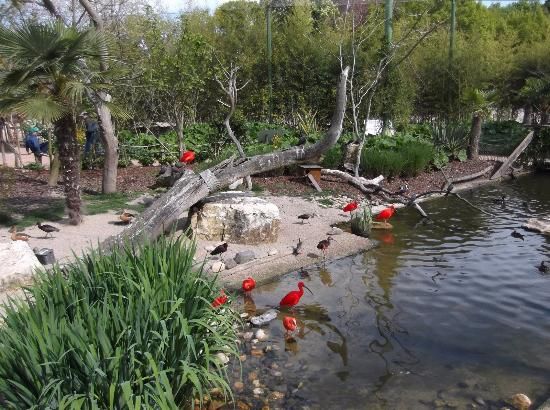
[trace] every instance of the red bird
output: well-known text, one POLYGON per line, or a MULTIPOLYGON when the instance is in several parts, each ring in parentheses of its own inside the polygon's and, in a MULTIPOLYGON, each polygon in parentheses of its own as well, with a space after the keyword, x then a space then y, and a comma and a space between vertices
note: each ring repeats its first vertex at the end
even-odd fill
POLYGON ((216 308, 227 303, 228 299, 227 295, 225 293, 224 289, 221 289, 220 292, 220 296, 215 299, 214 300, 212 303, 212 307, 216 308))
POLYGON ((394 214, 395 213, 395 209, 394 205, 391 205, 391 206, 382 210, 376 217, 377 220, 384 220, 384 223, 387 224, 387 220, 391 218, 394 214))
POLYGON ((351 212, 357 209, 358 207, 358 202, 355 200, 345 205, 345 207, 343 209, 344 212, 349 212, 351 216, 351 212))
POLYGON ((256 283, 254 279, 250 277, 246 278, 248 279, 243 280, 242 285, 242 290, 245 292, 249 292, 253 290, 256 286, 256 283))
POLYGON ((298 281, 298 286, 299 290, 297 291, 292 291, 290 292, 285 296, 281 299, 280 304, 281 307, 290 307, 294 306, 299 303, 300 300, 304 293, 303 288, 305 287, 309 292, 313 294, 313 292, 303 283, 305 282, 300 281, 299 283, 298 281))
POLYGON ((285 316, 283 319, 283 325, 287 332, 293 332, 297 327, 297 323, 296 318, 289 316, 285 316))
POLYGON ((195 155, 194 151, 189 150, 184 152, 183 153, 180 159, 180 162, 187 164, 191 163, 192 162, 195 160, 195 155))

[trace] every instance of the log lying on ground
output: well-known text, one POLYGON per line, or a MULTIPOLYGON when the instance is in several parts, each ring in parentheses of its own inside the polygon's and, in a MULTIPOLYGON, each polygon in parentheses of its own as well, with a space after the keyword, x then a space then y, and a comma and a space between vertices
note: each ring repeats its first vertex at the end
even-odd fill
POLYGON ((446 178, 446 182, 442 189, 444 191, 446 191, 451 184, 455 184, 461 182, 469 181, 475 179, 476 179, 484 175, 493 169, 493 166, 491 165, 478 172, 471 174, 459 177, 451 178, 446 178))
POLYGON ((346 105, 346 90, 348 67, 341 74, 337 88, 336 105, 330 126, 323 139, 312 145, 295 147, 282 151, 246 158, 237 159, 233 157, 197 175, 191 171, 186 171, 173 187, 168 191, 118 235, 110 237, 99 246, 103 249, 108 249, 113 246, 121 244, 125 241, 133 242, 154 239, 171 228, 183 212, 210 194, 219 190, 237 179, 295 164, 303 163, 320 156, 328 149, 336 143, 341 134, 342 126, 346 105))

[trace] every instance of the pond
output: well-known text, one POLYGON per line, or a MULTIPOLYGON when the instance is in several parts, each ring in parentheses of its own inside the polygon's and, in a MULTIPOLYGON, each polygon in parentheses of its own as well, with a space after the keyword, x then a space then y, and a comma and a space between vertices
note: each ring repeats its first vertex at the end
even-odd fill
MULTIPOLYGON (((456 199, 444 198, 422 204, 432 220, 422 220, 414 210, 399 211, 393 219, 394 231, 374 231, 371 237, 380 242, 377 248, 368 252, 308 268, 309 277, 302 278, 296 272, 255 290, 251 296, 258 314, 272 307, 302 279, 313 292, 313 296, 306 291, 299 305, 291 314, 297 318, 299 328, 291 341, 286 341, 281 319, 290 312, 284 311, 265 328, 270 340, 256 343, 246 342, 242 346, 246 359, 242 364, 244 391, 236 394, 241 407, 261 408, 269 396, 269 406, 283 408, 361 409, 426 409, 438 407, 471 408, 501 408, 504 399, 516 393, 524 393, 539 403, 550 396, 550 275, 544 277, 535 266, 545 259, 550 259, 550 238, 522 230, 521 225, 529 216, 550 215, 550 175, 533 175, 507 183, 483 187, 461 195, 491 215, 484 214, 456 199), (525 239, 510 236, 514 229, 523 234, 525 239), (508 197, 503 204, 495 202, 502 193, 508 197), (257 386, 265 392, 255 397, 252 392, 257 386)), ((234 382, 240 377, 240 368, 233 368, 234 382)))

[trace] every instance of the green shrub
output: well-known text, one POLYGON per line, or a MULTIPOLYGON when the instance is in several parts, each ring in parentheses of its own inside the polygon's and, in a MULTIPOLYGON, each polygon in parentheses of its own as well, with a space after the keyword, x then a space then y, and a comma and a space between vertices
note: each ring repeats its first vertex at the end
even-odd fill
POLYGON ((492 121, 485 122, 482 126, 482 131, 479 148, 480 152, 491 155, 509 155, 527 134, 529 130, 521 124, 512 120, 510 121, 504 121, 500 122, 492 121))
POLYGON ((31 162, 23 166, 24 169, 39 171, 43 170, 45 169, 43 165, 39 163, 35 162, 31 162))
POLYGON ((322 158, 321 163, 324 168, 331 168, 335 169, 341 166, 343 162, 343 153, 342 148, 338 143, 324 153, 322 158))
POLYGON ((461 160, 466 152, 469 138, 469 125, 465 123, 453 122, 440 122, 432 125, 432 136, 435 147, 446 152, 450 159, 461 160))
POLYGON ((156 242, 138 247, 127 245, 108 254, 93 252, 62 268, 57 266, 47 273, 43 270, 37 274, 36 281, 28 290, 26 301, 13 301, 3 315, 4 323, 0 330, 0 397, 2 408, 18 409, 29 408, 43 409, 66 408, 97 409, 165 409, 190 408, 195 397, 202 397, 208 389, 217 387, 226 395, 231 395, 226 372, 215 352, 236 353, 234 324, 240 319, 231 308, 213 309, 210 303, 219 293, 214 280, 193 265, 194 245, 178 240, 162 238, 156 242))
POLYGON ((438 148, 439 149, 435 149, 434 153, 433 162, 434 167, 439 170, 443 169, 449 162, 449 158, 447 153, 442 149, 438 148))

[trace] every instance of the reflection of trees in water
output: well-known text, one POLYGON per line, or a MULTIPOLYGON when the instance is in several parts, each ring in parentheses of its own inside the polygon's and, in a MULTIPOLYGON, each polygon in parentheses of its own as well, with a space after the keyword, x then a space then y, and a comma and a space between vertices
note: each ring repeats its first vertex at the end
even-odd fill
POLYGON ((365 253, 364 264, 366 271, 362 278, 366 289, 364 297, 368 305, 372 307, 375 315, 375 323, 378 335, 368 345, 369 351, 377 355, 384 364, 385 372, 379 376, 374 388, 374 392, 378 393, 392 377, 395 372, 391 369, 394 364, 401 367, 407 367, 416 364, 418 360, 412 351, 405 346, 399 338, 401 334, 407 334, 406 330, 398 326, 397 319, 398 315, 391 300, 391 291, 394 277, 397 273, 397 255, 381 255, 373 256, 365 253))

